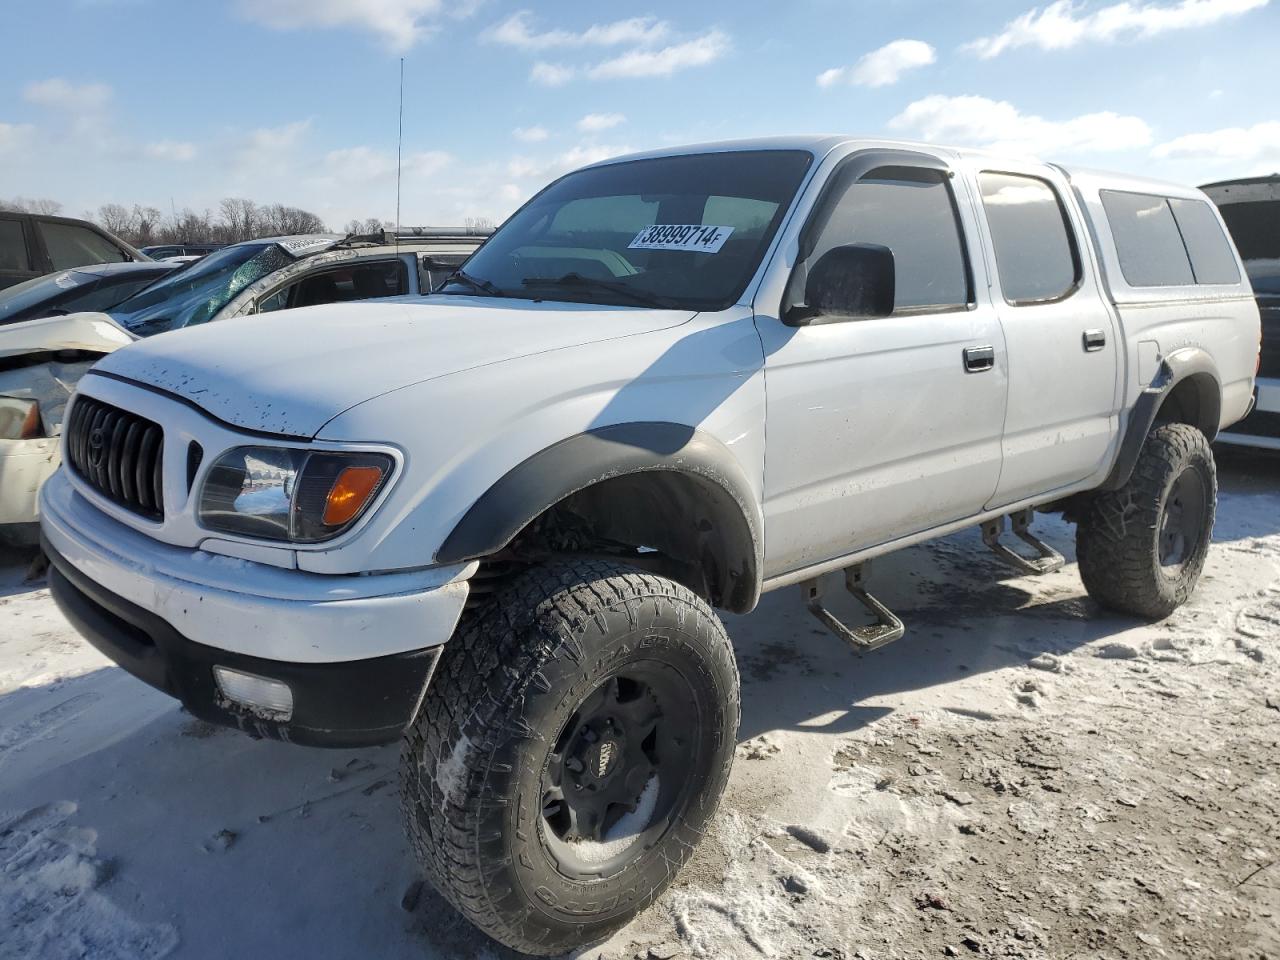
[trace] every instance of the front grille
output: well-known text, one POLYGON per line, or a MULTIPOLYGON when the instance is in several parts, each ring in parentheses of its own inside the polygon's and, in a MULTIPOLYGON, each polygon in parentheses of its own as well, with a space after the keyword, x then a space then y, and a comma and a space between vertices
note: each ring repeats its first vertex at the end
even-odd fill
POLYGON ((67 457, 74 472, 109 500, 143 516, 155 520, 163 519, 163 429, 154 422, 81 393, 74 402, 70 418, 65 428, 67 457))

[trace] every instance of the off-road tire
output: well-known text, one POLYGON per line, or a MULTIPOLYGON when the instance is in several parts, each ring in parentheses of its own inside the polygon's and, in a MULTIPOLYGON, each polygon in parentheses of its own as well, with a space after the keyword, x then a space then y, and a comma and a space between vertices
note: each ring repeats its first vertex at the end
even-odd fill
POLYGON ((1077 528, 1077 560, 1087 593, 1106 608, 1153 620, 1165 618, 1189 598, 1200 578, 1211 539, 1217 494, 1216 468, 1208 440, 1199 430, 1186 424, 1170 423, 1157 426, 1147 438, 1129 481, 1118 490, 1096 494, 1077 528), (1198 539, 1182 562, 1172 567, 1161 564, 1160 535, 1175 484, 1186 470, 1197 473, 1204 501, 1197 528, 1198 539))
POLYGON ((463 622, 443 652, 418 717, 405 735, 401 766, 401 799, 413 850, 429 881, 466 918, 500 943, 526 954, 555 955, 601 940, 626 924, 665 889, 693 852, 713 816, 730 771, 740 713, 738 673, 728 636, 710 607, 685 587, 627 566, 603 561, 566 561, 527 569, 463 622), (565 876, 548 850, 542 788, 550 750, 581 702, 610 677, 626 672, 629 664, 675 673, 673 682, 688 682, 696 722, 688 737, 692 766, 682 778, 685 801, 654 841, 611 876, 586 881, 565 876))

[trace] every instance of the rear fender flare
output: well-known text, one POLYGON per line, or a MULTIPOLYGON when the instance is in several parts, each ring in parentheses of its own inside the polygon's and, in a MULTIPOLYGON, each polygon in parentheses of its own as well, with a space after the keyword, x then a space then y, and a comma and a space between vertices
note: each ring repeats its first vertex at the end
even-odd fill
POLYGON ((1221 380, 1216 364, 1207 352, 1197 347, 1187 347, 1174 351, 1162 358, 1157 374, 1150 384, 1143 390, 1128 417, 1117 458, 1108 477, 1098 489, 1106 491, 1118 489, 1128 481, 1136 464, 1143 445, 1154 424, 1158 421, 1162 407, 1180 384, 1192 384, 1199 403, 1200 416, 1194 425, 1212 442, 1217 435, 1221 408, 1221 380))

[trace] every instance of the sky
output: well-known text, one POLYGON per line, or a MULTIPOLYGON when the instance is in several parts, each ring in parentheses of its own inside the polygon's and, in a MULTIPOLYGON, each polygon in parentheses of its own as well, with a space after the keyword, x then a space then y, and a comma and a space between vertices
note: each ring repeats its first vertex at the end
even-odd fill
POLYGON ((352 217, 394 220, 400 58, 404 58, 402 224, 454 225, 469 217, 503 218, 546 182, 571 168, 620 153, 709 140, 798 133, 863 134, 976 146, 1193 183, 1280 171, 1280 104, 1275 95, 1280 36, 1280 0, 949 0, 738 0, 532 3, 527 0, 8 0, 0 72, 0 198, 39 197, 60 201, 67 215, 82 216, 108 202, 202 211, 228 195, 304 207, 337 228, 352 217))

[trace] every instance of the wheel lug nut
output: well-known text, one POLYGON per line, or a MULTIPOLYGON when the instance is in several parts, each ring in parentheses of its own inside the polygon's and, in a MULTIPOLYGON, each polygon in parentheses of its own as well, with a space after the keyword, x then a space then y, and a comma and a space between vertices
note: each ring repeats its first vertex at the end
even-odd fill
POLYGON ((582 772, 584 769, 584 764, 576 758, 571 757, 566 761, 566 765, 571 772, 578 773, 582 772))

